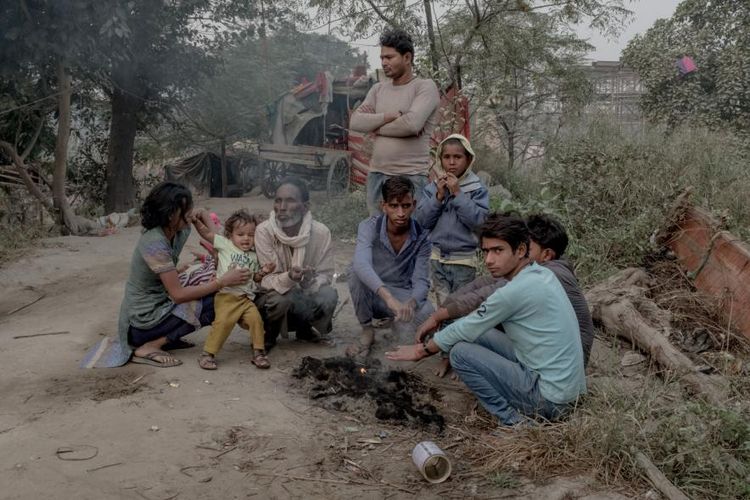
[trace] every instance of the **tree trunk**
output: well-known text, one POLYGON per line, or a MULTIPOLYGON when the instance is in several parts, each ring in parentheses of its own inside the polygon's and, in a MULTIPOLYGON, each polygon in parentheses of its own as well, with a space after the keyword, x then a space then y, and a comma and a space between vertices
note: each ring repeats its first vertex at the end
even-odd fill
POLYGON ((429 43, 429 52, 433 73, 437 75, 439 68, 439 62, 436 47, 431 5, 431 0, 424 0, 424 5, 429 43))
POLYGON ((58 125, 54 158, 53 182, 52 189, 53 205, 55 209, 57 222, 61 225, 66 225, 64 216, 67 206, 67 202, 65 190, 68 147, 71 124, 71 76, 67 73, 64 63, 58 62, 56 70, 59 95, 58 100, 58 125))
POLYGON ((515 165, 516 156, 515 147, 515 134, 511 131, 507 131, 507 143, 508 165, 508 169, 509 171, 513 169, 515 165))
POLYGON ((113 72, 114 87, 112 91, 111 104, 112 113, 109 138, 106 182, 105 213, 124 212, 133 207, 135 199, 135 191, 132 172, 134 152, 134 145, 137 128, 137 120, 139 112, 143 109, 143 100, 139 97, 135 86, 130 83, 133 81, 132 68, 113 72))
POLYGON ((226 159, 226 141, 223 137, 221 140, 221 163, 220 161, 221 169, 221 197, 227 197, 227 186, 228 182, 227 178, 226 159))

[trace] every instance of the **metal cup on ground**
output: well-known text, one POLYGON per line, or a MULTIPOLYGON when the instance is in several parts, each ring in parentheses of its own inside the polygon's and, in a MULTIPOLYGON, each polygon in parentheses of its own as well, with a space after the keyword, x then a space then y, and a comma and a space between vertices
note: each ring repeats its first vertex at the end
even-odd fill
POLYGON ((435 484, 443 482, 450 476, 452 469, 451 463, 444 452, 432 441, 423 441, 416 445, 412 452, 412 460, 426 480, 431 483, 435 484))

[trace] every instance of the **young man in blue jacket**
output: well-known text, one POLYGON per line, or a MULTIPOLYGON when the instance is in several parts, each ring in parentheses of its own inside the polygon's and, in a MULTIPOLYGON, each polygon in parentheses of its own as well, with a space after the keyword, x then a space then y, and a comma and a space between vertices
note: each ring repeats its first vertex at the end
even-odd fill
POLYGON ((416 326, 428 318, 434 309, 427 298, 429 290, 429 268, 430 244, 427 231, 411 217, 415 209, 414 186, 410 180, 402 175, 386 179, 382 187, 382 214, 366 219, 359 224, 355 252, 349 279, 350 294, 357 318, 362 328, 361 341, 347 348, 347 356, 366 357, 374 341, 373 319, 393 318, 396 333, 414 333, 416 326))

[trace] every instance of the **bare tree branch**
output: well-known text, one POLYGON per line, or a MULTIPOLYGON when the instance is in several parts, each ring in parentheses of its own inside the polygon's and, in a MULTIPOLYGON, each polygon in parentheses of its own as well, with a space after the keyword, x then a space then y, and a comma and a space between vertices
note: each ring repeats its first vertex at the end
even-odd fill
POLYGON ((19 3, 20 7, 26 18, 28 22, 33 22, 32 16, 31 15, 26 4, 25 0, 19 0, 19 3))
POLYGON ((449 54, 447 53, 440 26, 439 19, 435 19, 435 25, 438 35, 441 50, 445 59, 448 69, 450 80, 454 82, 456 81, 455 69, 451 62, 449 54))
POLYGON ((25 162, 27 158, 33 149, 40 135, 45 119, 44 114, 40 114, 39 121, 35 130, 34 134, 21 155, 20 156, 21 160, 25 162))
POLYGON ((67 202, 65 195, 65 184, 67 168, 67 157, 72 118, 71 105, 71 96, 72 92, 71 85, 72 78, 67 69, 63 60, 59 60, 56 65, 56 77, 59 90, 58 105, 58 124, 54 156, 53 179, 53 204, 59 211, 58 221, 65 225, 64 215, 64 209, 67 202))
POLYGON ((15 136, 13 144, 16 149, 18 148, 20 137, 22 130, 22 126, 24 121, 20 116, 17 121, 17 124, 15 136))
POLYGON ((29 175, 23 159, 18 154, 15 148, 9 142, 0 140, 0 149, 10 158, 15 169, 21 178, 22 181, 30 193, 41 202, 50 213, 54 215, 54 208, 51 199, 45 195, 33 181, 29 175))
POLYGON ((364 0, 380 18, 385 22, 395 28, 401 28, 400 24, 395 21, 396 20, 385 15, 379 7, 371 0, 364 0))

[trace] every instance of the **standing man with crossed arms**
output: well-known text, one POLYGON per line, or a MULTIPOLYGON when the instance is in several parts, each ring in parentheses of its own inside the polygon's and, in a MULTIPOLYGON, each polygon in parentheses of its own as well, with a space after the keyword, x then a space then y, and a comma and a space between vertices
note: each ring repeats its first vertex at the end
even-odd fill
POLYGON ((414 49, 412 39, 405 31, 396 29, 384 32, 380 39, 382 71, 390 80, 377 83, 370 89, 364 101, 352 115, 350 125, 352 130, 364 133, 374 133, 376 137, 370 162, 370 169, 367 179, 367 203, 370 216, 378 215, 380 211, 382 185, 389 177, 402 175, 408 177, 414 185, 417 198, 421 196, 422 191, 428 180, 430 139, 437 120, 437 112, 440 101, 439 92, 433 80, 417 78, 413 71, 414 49))

